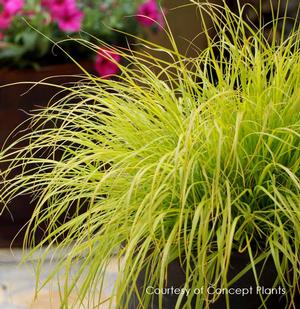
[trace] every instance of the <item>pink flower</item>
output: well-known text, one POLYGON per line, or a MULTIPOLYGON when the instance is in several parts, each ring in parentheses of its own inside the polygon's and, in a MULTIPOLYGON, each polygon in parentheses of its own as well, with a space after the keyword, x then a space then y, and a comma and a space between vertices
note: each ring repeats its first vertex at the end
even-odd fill
POLYGON ((8 0, 4 2, 4 11, 8 13, 10 15, 14 15, 18 13, 23 7, 24 5, 24 1, 22 0, 8 0))
POLYGON ((159 7, 156 1, 157 0, 148 0, 148 1, 139 6, 137 13, 137 19, 140 24, 147 27, 155 25, 157 23, 163 24, 163 16, 159 7))
POLYGON ((1 31, 0 34, 0 41, 4 39, 4 35, 1 31))
POLYGON ((76 0, 42 0, 42 6, 43 6, 49 9, 50 13, 55 16, 55 15, 59 14, 58 15, 64 10, 67 8, 72 10, 72 9, 76 8, 76 0))
POLYGON ((64 31, 72 32, 76 32, 80 30, 83 17, 83 13, 77 8, 75 0, 43 0, 42 5, 48 8, 52 17, 57 23, 60 29, 64 31))
POLYGON ((83 13, 79 10, 76 8, 70 9, 66 8, 63 10, 58 14, 56 14, 55 18, 54 18, 57 22, 60 29, 64 31, 72 32, 76 32, 80 30, 83 17, 83 13))
POLYGON ((6 11, 5 10, 0 13, 0 28, 1 30, 5 30, 9 28, 10 25, 12 20, 12 16, 6 11))
POLYGON ((0 3, 1 5, 3 10, 2 11, 0 14, 0 29, 4 30, 8 29, 11 23, 14 16, 15 15, 22 9, 24 5, 24 1, 22 0, 5 0, 7 1, 1 0, 0 3))
POLYGON ((118 54, 112 51, 106 49, 100 48, 98 52, 98 54, 95 61, 95 68, 97 72, 101 77, 106 79, 118 73, 119 67, 118 69, 118 64, 121 60, 121 56, 118 54))

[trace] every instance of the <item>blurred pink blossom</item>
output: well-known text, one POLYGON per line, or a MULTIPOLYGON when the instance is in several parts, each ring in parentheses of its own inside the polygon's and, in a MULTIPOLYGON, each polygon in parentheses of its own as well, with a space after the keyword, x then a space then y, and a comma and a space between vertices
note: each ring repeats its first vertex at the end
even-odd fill
POLYGON ((61 11, 66 9, 67 8, 72 10, 72 9, 76 8, 76 0, 42 0, 42 4, 43 6, 48 8, 52 16, 53 15, 60 14, 61 11))
POLYGON ((3 40, 4 39, 4 35, 1 31, 0 33, 0 40, 3 40))
POLYGON ((60 13, 55 15, 54 20, 57 21, 59 28, 64 31, 72 32, 76 32, 80 30, 83 17, 83 13, 75 7, 76 8, 71 9, 67 7, 60 12, 60 13))
POLYGON ((139 6, 137 13, 137 17, 136 17, 139 23, 143 26, 147 27, 155 25, 157 23, 163 25, 163 21, 164 21, 162 13, 156 1, 157 0, 149 0, 139 6))
POLYGON ((119 69, 118 67, 118 63, 120 63, 121 59, 120 55, 110 50, 109 50, 101 48, 98 50, 98 54, 96 57, 95 64, 95 68, 100 77, 105 78, 105 79, 109 78, 113 75, 117 74, 119 69))
POLYGON ((1 30, 5 30, 9 28, 10 25, 12 20, 12 16, 6 11, 5 10, 0 13, 0 28, 1 30))
POLYGON ((80 30, 83 17, 83 13, 77 8, 75 0, 43 0, 41 4, 49 9, 51 16, 57 23, 60 29, 64 31, 71 32, 76 32, 80 30))
POLYGON ((24 5, 24 1, 22 0, 1 0, 0 3, 2 7, 2 12, 0 12, 0 29, 4 30, 8 29, 11 23, 14 16, 15 15, 22 9, 24 5))
POLYGON ((8 13, 10 15, 14 15, 18 13, 23 7, 24 5, 24 1, 22 0, 6 0, 3 5, 4 9, 4 11, 8 13))

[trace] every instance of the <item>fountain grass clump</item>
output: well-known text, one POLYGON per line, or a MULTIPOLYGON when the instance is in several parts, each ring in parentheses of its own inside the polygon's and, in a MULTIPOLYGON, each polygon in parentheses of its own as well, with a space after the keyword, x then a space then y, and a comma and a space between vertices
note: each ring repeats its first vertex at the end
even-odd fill
MULTIPOLYGON (((265 40, 260 31, 251 30, 241 18, 226 11, 226 23, 217 18, 216 11, 220 7, 201 5, 210 14, 221 34, 218 41, 210 39, 208 47, 193 59, 180 55, 170 33, 173 51, 142 40, 142 44, 168 55, 169 61, 157 58, 140 49, 128 53, 113 49, 128 60, 127 66, 120 66, 121 76, 113 80, 103 80, 90 76, 70 89, 63 99, 34 115, 31 124, 35 130, 23 138, 30 143, 24 147, 18 146, 23 140, 10 145, 2 152, 1 161, 10 163, 9 168, 1 173, 3 179, 0 190, 1 201, 7 204, 17 195, 31 193, 38 204, 27 228, 27 243, 33 246, 32 253, 44 246, 49 249, 56 245, 57 266, 48 280, 63 268, 67 272, 78 261, 81 267, 75 277, 66 279, 62 295, 62 308, 73 308, 68 299, 78 281, 80 285, 77 302, 89 297, 91 307, 99 305, 99 292, 96 288, 103 280, 105 270, 113 255, 120 260, 121 269, 113 291, 114 298, 108 300, 112 305, 115 300, 119 308, 126 308, 126 301, 121 302, 125 294, 129 297, 135 288, 134 284, 141 270, 145 269, 149 285, 164 287, 167 267, 174 259, 179 258, 186 274, 185 288, 207 287, 211 284, 226 287, 233 283, 226 280, 231 252, 246 252, 251 261, 246 270, 254 272, 258 285, 260 278, 255 265, 260 261, 273 259, 277 272, 277 281, 273 284, 283 286, 290 296, 299 292, 300 260, 299 252, 300 244, 300 60, 298 32, 278 44, 277 38, 265 40), (46 224, 45 239, 40 243, 35 243, 32 236, 40 224, 46 224), (17 177, 11 179, 7 176, 15 169, 21 170, 17 177), (217 49, 221 57, 214 57, 217 49)), ((198 294, 196 308, 206 308, 211 300, 207 294, 198 294)), ((184 304, 179 296, 176 308, 190 308, 192 292, 184 304)), ((151 296, 143 293, 140 308, 148 308, 151 296)), ((42 267, 44 254, 37 269, 42 267)))

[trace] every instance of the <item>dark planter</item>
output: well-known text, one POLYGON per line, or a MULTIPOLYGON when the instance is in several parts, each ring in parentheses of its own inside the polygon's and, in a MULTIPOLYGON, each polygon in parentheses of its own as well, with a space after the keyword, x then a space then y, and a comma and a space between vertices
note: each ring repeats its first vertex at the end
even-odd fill
MULTIPOLYGON (((261 274, 259 287, 257 285, 252 271, 248 272, 232 285, 230 290, 227 293, 229 297, 230 309, 258 309, 262 305, 262 301, 259 295, 259 289, 265 297, 269 296, 265 303, 267 307, 260 308, 277 309, 283 309, 291 303, 285 296, 283 288, 279 286, 271 290, 275 281, 276 275, 276 270, 273 262, 269 259, 262 270, 263 263, 257 264, 257 271, 261 274)), ((183 287, 185 282, 185 274, 177 259, 169 265, 168 272, 168 281, 165 287, 173 291, 177 288, 183 287)), ((250 261, 246 254, 233 253, 231 257, 230 264, 230 268, 228 274, 228 281, 239 273, 250 261)), ((216 302, 212 303, 208 309, 226 309, 226 298, 217 287, 212 286, 205 292, 212 295, 216 293, 221 295, 216 302)), ((179 295, 170 293, 169 295, 163 295, 163 309, 174 309, 179 295)), ((138 278, 137 287, 140 295, 147 286, 147 282, 145 282, 145 273, 141 272, 138 278)), ((134 309, 139 308, 139 304, 137 294, 133 294, 129 301, 129 308, 134 309)), ((151 305, 146 309, 159 309, 158 295, 153 294, 151 305)), ((296 308, 300 308, 299 294, 295 298, 296 308)), ((196 296, 194 296, 190 309, 196 308, 196 296)), ((152 293, 153 289, 149 291, 152 293)))
MULTIPOLYGON (((28 84, 20 84, 2 87, 4 85, 26 81, 33 82, 37 82, 52 76, 57 76, 46 80, 52 84, 62 84, 67 85, 77 81, 81 78, 75 76, 83 73, 74 63, 69 63, 42 67, 38 70, 30 69, 18 70, 0 69, 0 149, 5 144, 9 144, 29 130, 26 126, 19 128, 15 134, 8 139, 7 138, 12 131, 29 117, 28 113, 35 109, 47 106, 52 97, 57 94, 58 89, 50 86, 38 85, 28 91, 32 87, 28 84)), ((0 247, 6 247, 10 245, 12 240, 16 236, 20 229, 30 218, 35 206, 31 201, 31 196, 20 196, 10 203, 9 210, 5 209, 3 211, 4 206, 0 204, 0 208, 3 212, 0 217, 0 247)), ((23 229, 13 243, 16 246, 21 246, 23 241, 23 229)), ((84 68, 93 73, 93 62, 83 62, 81 64, 84 68)), ((0 163, 0 170, 4 170, 7 166, 0 163)), ((14 177, 13 173, 10 177, 14 177)))

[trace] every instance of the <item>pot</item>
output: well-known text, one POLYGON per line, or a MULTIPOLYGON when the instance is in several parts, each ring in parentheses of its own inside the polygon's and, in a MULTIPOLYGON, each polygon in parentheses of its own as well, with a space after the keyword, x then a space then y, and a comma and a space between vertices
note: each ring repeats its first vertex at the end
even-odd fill
MULTIPOLYGON (((257 272, 261 274, 259 286, 257 286, 252 270, 249 271, 238 280, 228 289, 219 289, 211 285, 205 292, 200 286, 196 293, 204 293, 212 295, 217 294, 221 296, 213 303, 212 302, 208 309, 226 309, 226 298, 225 294, 227 293, 229 297, 230 309, 258 309, 262 304, 259 292, 265 297, 269 296, 265 303, 266 307, 260 308, 275 309, 283 309, 290 304, 289 299, 285 297, 286 291, 280 286, 272 288, 276 278, 276 269, 272 259, 268 259, 264 267, 262 262, 257 265, 257 272)), ((175 309, 178 296, 173 292, 176 288, 180 289, 184 286, 185 280, 185 274, 178 259, 169 264, 168 271, 168 280, 165 287, 170 293, 163 295, 163 309, 175 309)), ((248 255, 233 252, 230 261, 230 266, 228 272, 228 280, 233 278, 250 263, 248 255)), ((143 271, 138 275, 137 286, 137 290, 141 296, 143 289, 147 288, 147 283, 145 280, 145 272, 143 271)), ((151 305, 146 309, 159 309, 159 296, 153 292, 156 287, 150 287, 148 291, 152 293, 151 305)), ((129 304, 129 309, 137 309, 139 304, 138 298, 138 294, 134 294, 130 297, 129 304)), ((296 308, 300 308, 300 298, 297 294, 294 300, 296 304, 296 308)), ((196 295, 193 299, 190 309, 196 308, 196 295)), ((187 300, 184 296, 182 305, 187 300)))
MULTIPOLYGON (((83 73, 74 63, 67 63, 40 67, 38 70, 30 69, 21 70, 2 68, 0 70, 0 149, 5 144, 10 144, 23 135, 29 130, 27 125, 21 126, 14 135, 7 140, 7 138, 14 129, 29 118, 29 113, 35 109, 46 107, 53 96, 57 95, 58 89, 54 87, 42 85, 38 85, 34 87, 29 91, 31 85, 27 84, 18 84, 11 86, 1 87, 8 84, 19 83, 24 81, 33 82, 37 82, 49 77, 56 76, 46 81, 52 84, 65 85, 74 83, 81 78, 77 76, 83 73)), ((19 229, 30 219, 35 206, 31 201, 31 197, 26 195, 15 198, 13 202, 9 205, 9 210, 0 204, 0 211, 3 211, 0 217, 0 247, 7 247, 17 234, 18 236, 13 243, 14 246, 22 246, 23 240, 23 230, 18 235, 19 229)), ((93 67, 93 63, 90 61, 80 63, 88 71, 94 74, 93 67)), ((3 170, 8 166, 1 164, 0 170, 3 170)), ((12 178, 17 173, 12 173, 12 178)))

